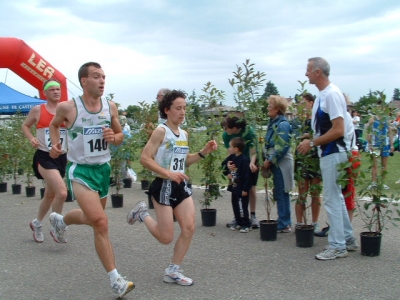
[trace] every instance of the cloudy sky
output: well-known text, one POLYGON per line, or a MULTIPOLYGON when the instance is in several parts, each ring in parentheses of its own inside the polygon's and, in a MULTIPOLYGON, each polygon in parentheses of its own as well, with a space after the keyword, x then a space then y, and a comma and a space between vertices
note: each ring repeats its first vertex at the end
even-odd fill
MULTIPOLYGON (((142 101, 153 102, 160 87, 180 89, 190 93, 194 90, 199 95, 204 84, 209 81, 226 93, 226 105, 233 105, 233 91, 228 82, 236 68, 248 59, 255 64, 255 70, 267 73, 266 80, 274 83, 283 97, 294 96, 300 86, 297 80, 306 81, 305 72, 308 57, 320 56, 326 58, 331 66, 331 81, 338 85, 354 102, 371 90, 385 90, 389 99, 393 96, 393 90, 400 87, 400 2, 396 0, 381 1, 363 0, 332 1, 262 0, 144 0, 73 0, 65 1, 43 0, 1 0, 0 5, 0 37, 15 37, 21 39, 68 78, 69 97, 79 95, 77 72, 80 66, 87 61, 98 61, 106 73, 106 93, 114 93, 117 101, 124 107, 142 101)), ((31 96, 38 95, 37 90, 7 69, 0 68, 0 82, 5 82, 13 88, 31 96)), ((307 84, 305 88, 317 95, 317 89, 307 84)))

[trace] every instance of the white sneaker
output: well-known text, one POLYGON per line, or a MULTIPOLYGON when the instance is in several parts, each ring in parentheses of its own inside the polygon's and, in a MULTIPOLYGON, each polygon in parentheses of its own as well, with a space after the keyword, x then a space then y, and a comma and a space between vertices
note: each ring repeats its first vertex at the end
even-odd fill
POLYGON ((318 223, 316 222, 311 224, 314 226, 314 233, 319 232, 320 231, 320 227, 318 223))
POLYGON ((33 232, 33 237, 36 243, 42 243, 44 240, 44 236, 42 230, 42 226, 41 222, 38 226, 37 222, 34 222, 37 220, 34 220, 29 224, 31 229, 33 232))
POLYGON ((316 255, 315 258, 319 260, 332 260, 338 258, 344 258, 348 256, 348 254, 347 250, 343 250, 331 249, 329 248, 316 255))
POLYGON ((185 276, 180 272, 178 272, 178 270, 174 272, 171 272, 168 267, 166 270, 165 268, 164 278, 164 282, 169 283, 176 283, 183 286, 188 286, 193 285, 193 281, 192 279, 185 276))
POLYGON ((123 277, 119 275, 115 280, 111 287, 113 292, 115 296, 119 298, 122 297, 130 292, 135 287, 134 283, 126 280, 125 277, 123 277))
POLYGON ((383 184, 383 189, 388 190, 391 188, 385 184, 383 184))
POLYGON ((144 213, 143 217, 147 215, 146 214, 148 215, 148 209, 146 203, 143 201, 139 201, 135 206, 128 214, 127 216, 127 220, 128 224, 132 225, 137 221, 143 222, 143 218, 142 220, 140 216, 143 212, 144 213))
POLYGON ((251 227, 255 229, 260 227, 259 223, 256 217, 257 216, 253 216, 252 214, 251 219, 251 227))
POLYGON ((226 227, 230 228, 231 227, 236 224, 236 221, 235 216, 230 222, 226 223, 226 227))
POLYGON ((253 229, 250 227, 242 227, 240 230, 241 233, 247 233, 251 231, 253 229))
POLYGON ((67 227, 63 228, 62 229, 61 225, 63 221, 63 216, 55 212, 54 212, 50 214, 50 220, 51 226, 50 233, 56 243, 67 243, 66 232, 67 227))
POLYGON ((346 247, 347 251, 356 251, 358 248, 359 247, 355 239, 355 238, 350 239, 352 240, 346 241, 346 247))
POLYGON ((367 191, 368 190, 376 189, 377 187, 377 183, 373 182, 367 187, 367 191))

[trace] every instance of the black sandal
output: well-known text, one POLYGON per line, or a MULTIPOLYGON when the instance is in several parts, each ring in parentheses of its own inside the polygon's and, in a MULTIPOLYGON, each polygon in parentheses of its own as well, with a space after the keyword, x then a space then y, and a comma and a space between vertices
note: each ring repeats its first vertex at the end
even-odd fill
POLYGON ((327 222, 327 227, 322 228, 322 230, 318 232, 315 232, 314 235, 320 237, 326 237, 328 234, 330 227, 328 223, 327 222))

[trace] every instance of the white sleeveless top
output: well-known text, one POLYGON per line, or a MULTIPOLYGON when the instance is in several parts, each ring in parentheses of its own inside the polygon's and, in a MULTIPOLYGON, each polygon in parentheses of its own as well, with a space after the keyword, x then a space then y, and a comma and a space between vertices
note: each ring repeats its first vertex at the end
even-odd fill
POLYGON ((68 142, 68 152, 67 159, 71 162, 81 164, 102 164, 110 161, 110 152, 108 143, 103 138, 103 127, 111 127, 111 115, 109 103, 106 99, 101 98, 102 106, 101 110, 96 113, 88 112, 80 96, 72 99, 75 102, 77 113, 75 121, 69 129, 67 134, 68 142))
MULTIPOLYGON (((163 141, 159 147, 155 156, 155 160, 160 166, 173 172, 185 173, 186 161, 187 156, 189 152, 188 141, 185 133, 182 129, 178 127, 179 131, 179 136, 176 136, 170 128, 164 124, 157 125, 165 129, 165 133, 163 141)), ((154 174, 157 176, 159 174, 154 174)))

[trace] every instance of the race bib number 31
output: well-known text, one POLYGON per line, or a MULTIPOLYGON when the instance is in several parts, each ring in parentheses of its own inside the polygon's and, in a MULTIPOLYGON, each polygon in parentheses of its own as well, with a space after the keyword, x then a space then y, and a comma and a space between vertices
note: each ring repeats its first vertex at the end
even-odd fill
POLYGON ((96 156, 104 154, 107 151, 108 147, 108 143, 104 140, 103 135, 103 126, 89 126, 83 128, 84 153, 86 158, 87 157, 96 156))
POLYGON ((175 172, 183 173, 185 172, 185 168, 187 155, 189 152, 189 148, 186 146, 174 146, 173 149, 173 153, 170 165, 170 171, 175 172))

